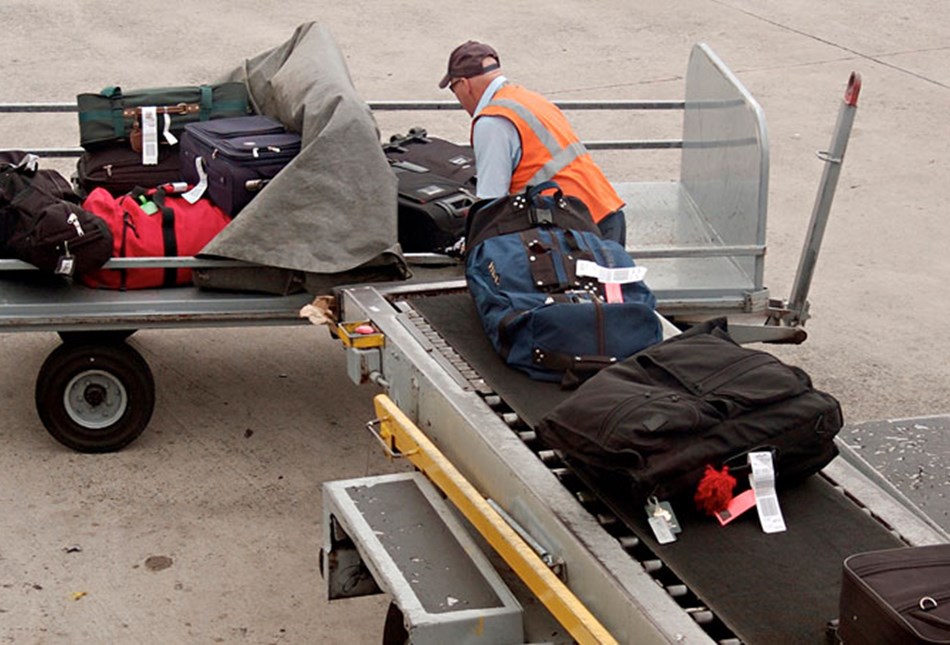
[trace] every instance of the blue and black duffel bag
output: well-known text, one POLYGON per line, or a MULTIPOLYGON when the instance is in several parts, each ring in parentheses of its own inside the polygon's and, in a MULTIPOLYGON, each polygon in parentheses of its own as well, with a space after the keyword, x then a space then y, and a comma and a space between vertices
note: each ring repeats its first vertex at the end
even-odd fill
POLYGON ((661 324, 654 311, 655 297, 642 279, 644 272, 619 243, 602 239, 585 205, 579 199, 564 195, 554 182, 546 182, 523 193, 474 204, 467 223, 466 279, 483 326, 496 351, 510 365, 536 379, 561 382, 562 387, 572 388, 595 372, 662 340, 661 324), (554 195, 541 194, 554 189, 554 195))

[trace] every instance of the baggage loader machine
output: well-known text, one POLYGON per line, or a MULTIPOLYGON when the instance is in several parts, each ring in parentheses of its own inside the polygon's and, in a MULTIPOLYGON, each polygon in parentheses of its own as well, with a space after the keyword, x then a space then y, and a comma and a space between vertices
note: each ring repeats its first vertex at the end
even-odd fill
MULTIPOLYGON (((658 547, 612 494, 589 486, 536 441, 531 426, 540 398, 531 383, 499 365, 473 315, 463 280, 426 283, 427 270, 418 268, 415 283, 348 287, 336 292, 337 336, 347 341, 348 375, 384 388, 371 429, 392 455, 410 459, 419 473, 326 485, 322 566, 331 599, 384 590, 394 598, 384 636, 385 642, 474 642, 571 641, 585 642, 678 641, 763 642, 763 628, 774 641, 795 642, 796 635, 773 626, 802 623, 800 613, 777 620, 788 606, 820 607, 798 640, 812 642, 834 614, 827 593, 807 598, 810 587, 829 583, 839 551, 875 544, 926 544, 947 541, 947 536, 843 444, 841 457, 787 500, 789 527, 809 526, 811 535, 842 535, 826 547, 795 536, 787 551, 812 549, 808 559, 753 556, 777 547, 739 525, 710 536, 708 527, 689 526, 678 544, 658 547), (738 554, 747 560, 725 572, 708 564, 738 554), (804 562, 815 559, 819 579, 796 580, 804 562), (726 590, 717 584, 738 572, 747 574, 726 590), (774 605, 775 589, 786 595, 780 608, 774 605), (374 330, 366 339, 356 329, 366 324, 374 330), (709 544, 718 546, 714 558, 703 554, 709 544)), ((665 318, 683 323, 718 315, 760 315, 765 325, 729 324, 734 336, 741 341, 802 342, 807 314, 807 294, 860 89, 860 78, 852 75, 829 151, 791 299, 773 300, 763 283, 768 182, 768 142, 761 108, 708 46, 696 45, 690 57, 684 101, 566 101, 563 109, 670 110, 683 112, 682 141, 588 141, 589 149, 682 149, 679 181, 618 184, 622 197, 636 208, 630 250, 650 271, 649 280, 665 318)), ((56 331, 66 342, 50 356, 38 379, 38 408, 76 388, 80 403, 62 411, 80 432, 74 449, 116 450, 143 431, 155 398, 147 366, 123 340, 138 328, 296 324, 311 295, 263 296, 186 288, 117 293, 33 281, 21 263, 0 259, 0 331, 56 331), (73 377, 51 383, 54 374, 72 365, 73 377)), ((112 261, 127 267, 222 266, 193 258, 144 258, 112 261)), ((375 110, 458 109, 455 104, 376 102, 375 110)), ((75 111, 75 104, 0 106, 3 112, 75 111)), ((34 151, 46 156, 76 156, 79 149, 34 151)), ((43 419, 49 430, 65 419, 43 419)))
MULTIPOLYGON (((383 643, 624 642, 816 643, 835 636, 842 559, 853 553, 896 546, 944 543, 950 536, 840 441, 840 456, 819 474, 779 495, 789 531, 766 536, 753 518, 724 527, 686 515, 677 543, 660 545, 648 529, 643 508, 628 508, 621 491, 599 489, 539 443, 532 426, 563 395, 555 385, 533 381, 502 364, 485 337, 463 280, 418 285, 356 286, 338 289, 335 334, 346 346, 348 375, 357 383, 371 382, 384 391, 376 397, 377 418, 366 424, 389 456, 409 460, 416 472, 324 484, 322 570, 329 600, 385 591, 392 600, 383 635, 383 643)), ((646 267, 664 319, 683 324, 721 314, 758 314, 764 325, 730 324, 731 333, 741 341, 802 342, 807 314, 807 294, 860 91, 860 76, 850 78, 829 151, 818 155, 826 163, 790 300, 772 300, 762 284, 768 161, 764 123, 759 106, 709 49, 699 44, 693 52, 687 77, 681 180, 670 184, 620 184, 628 203, 638 205, 632 253, 646 267), (738 225, 729 223, 729 214, 740 213, 738 225)))

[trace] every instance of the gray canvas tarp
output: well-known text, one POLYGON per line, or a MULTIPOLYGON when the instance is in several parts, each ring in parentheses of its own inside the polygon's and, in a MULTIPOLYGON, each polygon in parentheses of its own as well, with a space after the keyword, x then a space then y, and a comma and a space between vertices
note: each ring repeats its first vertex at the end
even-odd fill
POLYGON ((255 111, 275 118, 302 136, 302 151, 254 198, 228 226, 204 248, 201 255, 222 257, 309 274, 339 274, 369 267, 390 267, 400 274, 406 266, 397 244, 397 182, 381 149, 378 130, 367 104, 357 95, 343 57, 328 28, 313 22, 299 26, 291 38, 280 46, 249 59, 221 80, 238 80, 246 82, 255 111))

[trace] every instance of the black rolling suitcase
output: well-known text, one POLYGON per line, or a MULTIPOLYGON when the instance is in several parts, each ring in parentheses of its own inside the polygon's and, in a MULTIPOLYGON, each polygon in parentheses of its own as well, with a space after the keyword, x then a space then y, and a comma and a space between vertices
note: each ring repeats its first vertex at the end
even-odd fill
POLYGON ((180 144, 181 168, 184 179, 191 184, 200 184, 202 175, 195 160, 200 159, 203 171, 207 176, 207 194, 216 205, 231 216, 237 215, 265 185, 297 155, 302 147, 300 134, 287 131, 279 121, 262 115, 248 116, 214 120, 186 125, 180 144))
POLYGON ((950 544, 941 544, 874 551, 853 555, 844 560, 837 637, 846 645, 859 644, 866 645, 899 643, 904 644, 950 644, 950 544))
POLYGON ((395 135, 382 147, 398 179, 398 239, 405 252, 422 252, 441 251, 453 245, 463 235, 466 212, 475 200, 475 160, 471 147, 459 145, 428 135, 424 129, 413 127, 406 136, 395 135))
POLYGON ((76 178, 77 188, 85 196, 97 187, 105 188, 114 196, 118 197, 132 191, 134 187, 151 188, 164 184, 182 181, 177 147, 163 146, 158 147, 158 163, 154 165, 142 165, 142 153, 132 150, 125 142, 101 147, 83 153, 78 160, 76 178))

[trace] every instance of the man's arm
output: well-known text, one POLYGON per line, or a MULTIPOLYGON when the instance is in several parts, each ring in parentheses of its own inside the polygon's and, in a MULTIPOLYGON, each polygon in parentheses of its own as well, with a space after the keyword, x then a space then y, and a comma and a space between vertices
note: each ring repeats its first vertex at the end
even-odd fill
POLYGON ((521 147, 520 138, 514 125, 506 118, 494 116, 483 116, 476 120, 473 130, 473 146, 476 159, 477 179, 477 195, 479 199, 500 197, 508 195, 513 171, 521 157, 521 147))

